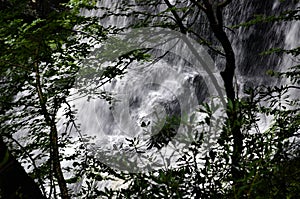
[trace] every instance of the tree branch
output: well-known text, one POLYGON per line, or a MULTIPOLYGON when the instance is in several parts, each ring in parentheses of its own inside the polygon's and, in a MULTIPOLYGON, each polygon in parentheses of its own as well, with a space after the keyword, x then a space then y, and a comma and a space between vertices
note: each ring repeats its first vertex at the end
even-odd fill
POLYGON ((199 2, 198 2, 195 0, 191 0, 192 4, 193 2, 195 6, 196 5, 199 9, 204 11, 205 13, 207 11, 206 7, 199 2))
POLYGON ((46 101, 47 101, 44 96, 45 96, 42 90, 41 82, 38 63, 36 61, 35 66, 35 73, 36 87, 40 105, 41 109, 41 111, 45 119, 46 124, 50 127, 50 141, 51 145, 50 152, 50 157, 55 176, 57 179, 61 194, 62 199, 70 199, 67 186, 66 183, 62 170, 59 157, 58 135, 58 133, 55 122, 54 115, 51 119, 51 115, 48 111, 46 105, 46 101))
POLYGON ((203 44, 213 51, 214 52, 224 57, 225 57, 225 53, 213 47, 212 46, 211 44, 198 34, 197 33, 193 31, 188 31, 190 32, 196 36, 201 40, 201 44, 203 44))
POLYGON ((233 1, 231 0, 226 0, 223 2, 218 4, 217 6, 220 8, 224 8, 225 7, 233 1))
POLYGON ((181 33, 186 34, 186 29, 182 22, 182 21, 178 14, 174 9, 174 6, 168 1, 170 0, 164 0, 164 1, 168 7, 168 9, 169 7, 171 11, 176 20, 176 22, 180 29, 181 33))

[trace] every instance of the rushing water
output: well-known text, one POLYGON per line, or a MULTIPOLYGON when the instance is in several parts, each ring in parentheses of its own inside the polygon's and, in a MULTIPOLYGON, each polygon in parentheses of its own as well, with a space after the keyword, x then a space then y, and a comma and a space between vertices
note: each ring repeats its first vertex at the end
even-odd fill
MULTIPOLYGON (((223 62, 222 58, 212 56, 216 63, 212 65, 213 59, 203 50, 204 59, 212 68, 210 69, 216 80, 215 84, 211 84, 211 78, 206 71, 193 66, 192 61, 188 54, 182 53, 187 50, 179 45, 174 52, 153 63, 134 63, 129 66, 126 74, 122 75, 122 78, 115 78, 112 82, 105 85, 102 89, 111 94, 113 99, 111 104, 102 99, 92 99, 88 101, 84 98, 73 102, 78 110, 78 118, 81 125, 81 130, 86 134, 96 137, 94 150, 99 151, 94 154, 96 155, 104 151, 112 156, 120 156, 125 159, 135 157, 132 153, 129 157, 114 151, 123 147, 127 138, 139 137, 145 143, 149 137, 149 132, 154 129, 156 124, 162 120, 162 124, 157 131, 161 130, 166 123, 166 116, 174 116, 183 118, 184 114, 190 116, 196 110, 198 102, 208 102, 209 97, 216 96, 221 97, 217 91, 219 86, 222 91, 222 85, 218 71, 214 66, 219 67, 223 62)), ((236 56, 237 71, 236 82, 240 93, 244 87, 253 86, 279 84, 277 79, 266 76, 267 69, 286 70, 288 66, 294 65, 295 61, 287 55, 279 55, 261 56, 260 52, 273 48, 283 47, 289 49, 299 46, 300 32, 299 22, 260 24, 247 28, 240 28, 227 31, 233 45, 236 56)), ((269 1, 254 0, 250 1, 234 1, 224 12, 224 20, 226 25, 231 26, 253 18, 254 14, 271 15, 296 6, 291 0, 281 3, 277 1, 269 1)), ((107 26, 124 27, 129 24, 136 22, 136 18, 130 18, 113 16, 100 22, 107 26)), ((118 1, 108 1, 102 1, 100 6, 112 9, 118 5, 118 1)), ((106 11, 86 11, 82 14, 102 16, 106 11)), ((169 49, 161 48, 151 52, 153 56, 159 56, 169 49)), ((206 26, 199 26, 198 30, 211 35, 206 26)), ((176 125, 175 130, 179 132, 185 130, 182 125, 176 125)), ((112 159, 105 160, 106 156, 98 156, 106 163, 111 163, 112 159)), ((266 122, 267 118, 262 118, 262 125, 266 122)), ((113 164, 111 166, 119 167, 113 164)))

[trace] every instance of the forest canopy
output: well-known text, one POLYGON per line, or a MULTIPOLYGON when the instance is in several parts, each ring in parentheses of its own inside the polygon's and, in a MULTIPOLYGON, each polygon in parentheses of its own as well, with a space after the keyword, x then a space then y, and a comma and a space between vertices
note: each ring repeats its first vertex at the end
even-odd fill
MULTIPOLYGON (((191 198, 299 198, 300 189, 299 128, 300 124, 299 89, 299 40, 299 19, 300 9, 298 1, 280 1, 192 0, 178 1, 161 0, 129 1, 47 0, 1 0, 0 7, 0 198, 191 198), (111 151, 100 151, 94 136, 83 124, 91 119, 89 111, 81 115, 71 99, 83 98, 88 100, 103 99, 114 112, 123 112, 113 107, 118 102, 105 85, 113 85, 116 80, 123 80, 135 64, 140 63, 151 69, 161 60, 173 65, 189 62, 173 56, 180 47, 178 43, 163 52, 157 46, 172 40, 174 35, 185 45, 194 59, 203 57, 200 48, 211 58, 204 60, 215 67, 210 75, 219 83, 224 96, 208 96, 219 99, 213 103, 208 103, 207 98, 196 92, 198 102, 195 114, 185 115, 168 107, 184 107, 188 94, 179 103, 169 99, 169 105, 164 105, 167 116, 152 129, 160 129, 143 139, 128 136, 121 145, 112 145, 111 151), (131 172, 110 166, 116 164, 121 168, 135 167, 136 162, 111 155, 115 150, 129 156, 136 154, 143 160, 150 160, 151 169, 141 172, 131 172), (160 153, 179 144, 175 138, 190 139, 183 148, 175 148, 177 161, 166 158, 157 159, 150 152, 160 153), (247 78, 251 71, 257 80, 256 84, 241 88, 237 81, 247 78), (278 31, 278 27, 289 28, 296 27, 294 36, 282 41, 287 37, 287 32, 278 31), (204 154, 203 149, 214 139, 210 137, 212 131, 219 136, 204 154), (271 35, 268 41, 263 41, 259 34, 271 35), (165 167, 152 167, 160 160, 165 167), (140 46, 138 42, 156 44, 151 46, 140 46), (162 30, 166 36, 158 35, 153 30, 162 30), (128 34, 136 43, 130 43, 127 39, 128 34), (185 134, 178 133, 180 128, 185 129, 185 134), (245 49, 236 49, 240 43, 245 49), (242 57, 250 50, 249 57, 242 57), (179 134, 187 136, 177 138, 179 134)), ((200 73, 194 77, 192 84, 208 92, 205 82, 200 73)), ((147 121, 136 121, 144 130, 153 124, 147 121)), ((140 106, 139 98, 132 98, 128 107, 140 106)), ((141 88, 152 87, 157 90, 160 85, 152 83, 141 88)), ((183 74, 192 63, 188 63, 178 72, 183 74)), ((162 68, 160 74, 165 75, 172 72, 162 68)), ((104 118, 106 123, 111 118, 104 118)))

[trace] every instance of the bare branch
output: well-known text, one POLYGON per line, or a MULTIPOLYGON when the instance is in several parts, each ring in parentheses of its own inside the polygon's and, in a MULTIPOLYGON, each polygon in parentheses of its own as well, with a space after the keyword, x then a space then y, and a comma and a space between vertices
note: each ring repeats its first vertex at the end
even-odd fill
POLYGON ((224 8, 225 7, 233 1, 231 0, 226 0, 223 2, 218 4, 219 9, 220 8, 224 8))
POLYGON ((169 0, 164 0, 164 1, 168 7, 168 9, 169 7, 171 11, 176 20, 177 25, 179 26, 180 30, 183 34, 186 34, 186 28, 183 24, 182 21, 177 12, 173 9, 174 7, 170 2, 169 0))
POLYGON ((191 2, 195 4, 199 9, 204 11, 205 13, 207 11, 206 7, 199 2, 198 2, 195 0, 191 0, 191 2))
POLYGON ((189 30, 189 32, 190 32, 196 36, 201 40, 200 44, 202 44, 206 46, 211 50, 214 52, 215 52, 220 55, 224 57, 225 57, 225 53, 220 50, 216 49, 217 48, 212 47, 210 43, 194 31, 189 30))
MULTIPOLYGON (((185 13, 184 12, 181 18, 182 22, 184 19, 185 18, 189 15, 187 14, 191 14, 189 13, 193 10, 192 9, 188 9, 185 13)), ((192 5, 192 3, 191 3, 191 5, 186 6, 188 7, 192 5)))
MULTIPOLYGON (((58 137, 58 132, 55 121, 55 117, 54 116, 52 117, 47 108, 47 98, 46 98, 42 88, 39 64, 37 61, 35 64, 35 85, 40 107, 46 123, 49 128, 50 126, 50 153, 51 165, 53 168, 54 174, 58 182, 61 194, 61 197, 65 199, 69 199, 70 197, 68 191, 67 185, 65 179, 63 175, 62 169, 60 161, 58 137)), ((37 51, 39 50, 38 48, 37 51)))

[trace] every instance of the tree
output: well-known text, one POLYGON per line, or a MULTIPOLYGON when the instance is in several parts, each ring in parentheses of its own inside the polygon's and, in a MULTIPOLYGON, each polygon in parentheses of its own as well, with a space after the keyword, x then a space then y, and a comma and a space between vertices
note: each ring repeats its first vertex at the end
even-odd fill
MULTIPOLYGON (((290 150, 298 148, 287 140, 297 135, 299 129, 294 126, 298 124, 299 117, 298 102, 293 100, 288 100, 283 98, 290 88, 298 89, 297 86, 286 86, 270 88, 265 90, 253 89, 247 90, 245 99, 239 99, 234 88, 235 62, 235 55, 228 35, 229 29, 225 27, 222 11, 229 6, 232 1, 210 1, 206 0, 198 1, 150 1, 142 1, 135 1, 135 3, 124 1, 118 9, 126 12, 125 16, 133 16, 139 19, 137 22, 130 24, 129 28, 150 27, 161 27, 179 31, 184 34, 189 34, 208 47, 212 52, 224 57, 226 61, 221 75, 223 80, 228 100, 227 109, 227 115, 228 119, 218 142, 220 146, 210 152, 205 158, 205 169, 200 169, 195 165, 190 166, 190 159, 196 158, 197 152, 192 155, 186 154, 185 159, 187 166, 183 166, 176 170, 157 171, 142 175, 137 175, 127 190, 121 191, 121 196, 128 197, 150 197, 150 192, 152 197, 176 197, 182 191, 182 187, 187 188, 183 191, 188 195, 192 192, 197 198, 216 197, 257 197, 261 196, 270 197, 292 196, 297 197, 296 193, 292 191, 294 185, 281 192, 271 193, 276 189, 281 189, 282 185, 275 183, 269 187, 264 187, 266 196, 260 188, 264 182, 261 176, 268 175, 275 179, 282 175, 269 168, 278 165, 296 161, 297 153, 293 154, 290 150), (270 130, 261 133, 257 128, 258 113, 274 116, 274 124, 270 124, 270 130), (201 33, 195 26, 200 24, 202 15, 206 16, 211 31, 216 38, 206 38, 201 33), (174 177, 173 172, 190 174, 188 178, 192 183, 174 177), (231 165, 230 176, 222 164, 231 165), (295 109, 285 111, 288 105, 282 105, 282 101, 290 106, 294 105, 295 109), (259 105, 262 100, 269 103, 267 107, 259 105), (221 44, 222 50, 213 47, 215 43, 221 44), (283 121, 291 121, 289 127, 285 127, 283 121), (222 184, 227 184, 230 188, 226 190, 222 184), (208 179, 212 180, 212 184, 206 185, 208 179), (255 136, 249 132, 255 128, 255 136), (257 147, 260 149, 248 149, 257 147), (279 160, 277 154, 281 154, 279 160), (215 174, 219 171, 223 174, 215 174), (233 185, 229 181, 233 179, 233 185), (289 155, 295 157, 290 159, 289 155), (144 187, 140 185, 148 184, 144 187)), ((277 16, 260 16, 241 25, 246 26, 269 22, 292 20, 299 20, 299 8, 292 10, 285 11, 277 16)), ((281 52, 299 54, 298 48, 287 50, 274 49, 270 52, 281 52)), ((199 146, 203 140, 199 139, 195 144, 195 148, 191 148, 192 152, 200 150, 199 146)), ((296 66, 293 72, 282 73, 292 75, 297 83, 297 77, 296 66)), ((287 181, 292 180, 285 177, 287 181)), ((209 116, 209 111, 205 111, 209 116)))
MULTIPOLYGON (((60 197, 65 198, 77 197, 94 198, 100 197, 135 198, 214 198, 299 197, 299 144, 289 140, 299 134, 299 101, 284 98, 290 89, 299 89, 299 66, 294 66, 291 71, 280 73, 269 71, 274 76, 291 78, 293 85, 277 87, 248 89, 244 94, 244 98, 239 98, 234 87, 235 63, 235 56, 229 36, 230 32, 223 20, 223 12, 233 1, 188 0, 184 1, 155 0, 137 1, 121 1, 116 8, 95 7, 95 2, 72 0, 65 4, 59 1, 25 1, 17 2, 11 1, 1 1, 1 9, 0 20, 3 25, 0 30, 1 63, 0 110, 0 192, 3 197, 24 198, 60 197), (219 120, 214 115, 214 108, 205 103, 199 110, 205 116, 203 120, 186 124, 193 138, 193 142, 181 155, 176 163, 178 167, 170 169, 159 169, 144 173, 129 173, 115 170, 104 164, 94 151, 88 150, 87 139, 77 123, 75 110, 68 101, 72 88, 77 84, 82 87, 93 78, 100 82, 99 87, 116 77, 124 74, 129 63, 134 60, 147 61, 149 49, 139 49, 120 55, 115 64, 107 67, 99 75, 97 66, 89 68, 82 67, 83 60, 87 60, 94 47, 98 45, 111 34, 124 30, 141 27, 161 27, 179 31, 192 37, 207 47, 214 57, 222 56, 226 60, 221 75, 227 95, 226 120, 222 124, 220 137, 217 144, 206 154, 200 153, 206 137, 209 132, 207 127, 219 120), (117 27, 103 28, 98 20, 111 16, 136 17, 127 27, 117 27), (106 188, 100 191, 98 183, 104 180, 120 180, 127 183, 125 188, 117 190, 106 188), (271 115, 274 121, 265 132, 260 132, 258 125, 259 119, 258 114, 271 115), (80 8, 91 9, 103 9, 103 16, 89 17, 80 15, 80 8), (204 21, 213 36, 206 38, 207 32, 201 32, 196 26, 204 21), (59 117, 64 118, 63 129, 57 129, 59 117), (8 179, 14 178, 18 173, 19 183, 7 183, 8 179), (77 146, 70 155, 63 153, 68 147, 73 148, 77 146), (81 185, 80 192, 76 190, 77 185, 81 185), (64 162, 69 162, 68 166, 61 166, 64 162), (85 75, 78 76, 80 69, 85 75), (71 176, 65 176, 71 170, 71 176), (4 173, 3 169, 12 171, 4 173), (64 110, 61 115, 58 110, 64 110), (293 175, 287 175, 289 170, 293 175)), ((163 136, 152 136, 146 148, 162 148, 171 140, 178 125, 178 118, 170 118, 162 129, 163 136)), ((260 17, 240 25, 247 26, 259 23, 299 19, 299 9, 294 9, 276 16, 260 17)), ((290 53, 295 56, 299 55, 299 48, 294 49, 272 49, 271 52, 290 53)), ((136 139, 128 139, 132 150, 135 150, 136 139)), ((99 93, 100 97, 111 100, 107 93, 99 93)), ((105 55, 107 60, 111 61, 109 55, 105 55)))
POLYGON ((95 18, 80 16, 79 12, 81 8, 94 8, 90 1, 88 7, 85 1, 71 1, 67 4, 63 1, 28 1, 24 0, 19 2, 9 1, 1 1, 1 49, 1 121, 1 157, 2 163, 0 168, 7 172, 1 176, 1 192, 5 198, 35 198, 52 197, 53 191, 56 195, 56 185, 62 198, 70 198, 70 194, 61 164, 62 158, 60 151, 69 142, 67 132, 74 121, 73 114, 67 107, 65 116, 69 117, 65 132, 58 132, 57 123, 58 111, 63 104, 68 104, 66 99, 73 85, 75 76, 81 60, 88 54, 92 46, 104 37, 104 31, 95 18), (13 158, 13 153, 23 164, 27 164, 31 171, 29 175, 25 173, 24 168, 13 158), (85 38, 92 38, 91 34, 98 39, 89 43, 81 42, 85 38), (37 180, 42 193, 38 190, 31 177, 37 180), (50 187, 50 192, 46 193, 45 186, 50 187), (11 181, 18 174, 19 180, 11 181), (82 27, 74 29, 75 25, 82 27))
MULTIPOLYGON (((222 13, 224 8, 232 2, 231 0, 219 1, 210 1, 206 0, 202 1, 186 1, 183 3, 176 2, 173 4, 168 0, 162 1, 148 1, 136 5, 147 6, 147 4, 153 6, 157 6, 161 4, 166 4, 166 9, 161 13, 168 13, 162 15, 158 13, 160 20, 167 18, 167 23, 173 23, 172 25, 168 24, 165 26, 172 28, 177 29, 184 34, 192 33, 197 39, 206 44, 210 43, 202 37, 199 33, 194 31, 192 25, 186 22, 186 18, 191 15, 191 10, 198 13, 202 11, 207 18, 210 26, 210 28, 218 42, 222 45, 223 51, 216 50, 210 47, 216 52, 225 57, 226 62, 225 64, 225 68, 221 73, 228 100, 228 102, 232 105, 227 107, 228 125, 228 131, 233 135, 234 139, 232 159, 232 176, 235 181, 241 178, 242 174, 239 169, 240 155, 242 153, 243 143, 242 144, 243 138, 240 128, 241 128, 237 122, 238 116, 237 101, 234 86, 234 78, 236 66, 235 63, 235 55, 230 41, 225 30, 222 13), (182 6, 182 4, 189 5, 186 7, 182 6)), ((145 20, 149 20, 151 25, 154 16, 148 13, 142 13, 142 15, 146 15, 145 20)), ((197 15, 193 20, 199 20, 197 15)), ((164 25, 160 24, 158 26, 164 27, 164 25)), ((164 23, 161 20, 160 23, 164 23)))
POLYGON ((1 154, 1 178, 0 176, 1 197, 6 198, 44 198, 39 188, 33 180, 33 179, 29 177, 23 168, 12 155, 8 150, 1 138, 0 142, 1 154))

